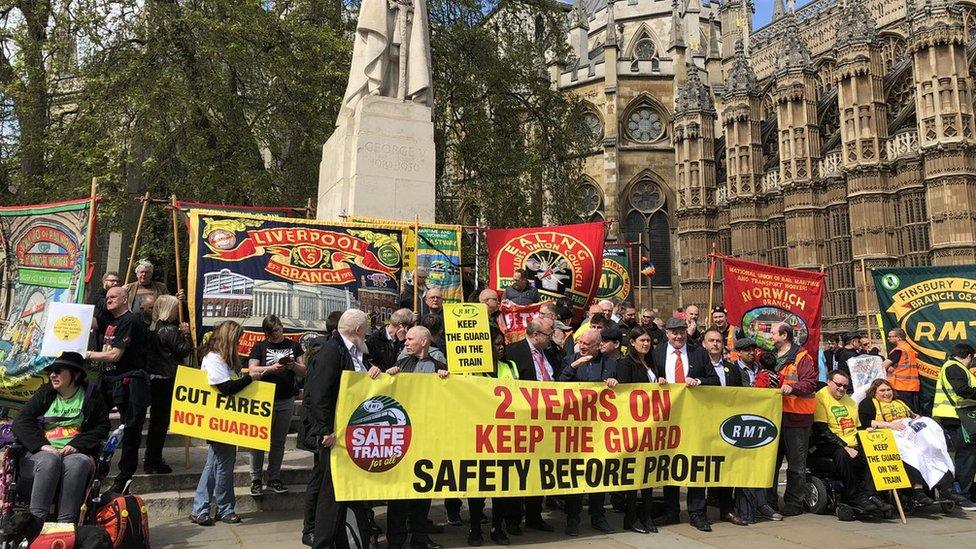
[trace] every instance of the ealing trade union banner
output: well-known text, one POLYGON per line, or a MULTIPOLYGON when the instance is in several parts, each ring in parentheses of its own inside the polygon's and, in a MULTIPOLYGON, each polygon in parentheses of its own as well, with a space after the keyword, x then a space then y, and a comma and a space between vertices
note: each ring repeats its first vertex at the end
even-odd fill
MULTIPOLYGON (((402 260, 400 232, 396 230, 347 226, 335 223, 252 214, 190 209, 190 227, 189 304, 196 334, 201 335, 219 322, 230 319, 240 322, 252 335, 241 339, 252 344, 261 338, 261 323, 266 314, 278 315, 287 332, 324 332, 328 314, 358 306, 378 321, 387 317, 396 309, 402 260)), ((243 354, 249 347, 240 349, 243 354)))
POLYGON ((472 376, 450 376, 446 379, 424 374, 382 375, 374 380, 363 374, 343 371, 336 420, 336 445, 330 454, 337 501, 550 495, 674 485, 698 487, 767 487, 773 482, 782 404, 778 391, 766 389, 644 384, 622 384, 613 389, 594 383, 523 382, 472 376))
POLYGON ((605 229, 602 222, 533 228, 495 229, 486 231, 490 269, 490 287, 503 291, 511 285, 513 274, 517 269, 524 269, 543 298, 568 297, 576 319, 582 318, 585 309, 596 292, 602 270, 602 263, 605 229))
POLYGON ((356 216, 352 216, 346 221, 358 225, 399 229, 403 235, 403 268, 405 272, 410 273, 419 266, 427 271, 426 286, 440 288, 445 303, 464 301, 461 268, 461 229, 458 225, 422 224, 414 226, 402 221, 387 220, 356 216))
POLYGON ((47 378, 39 373, 55 358, 39 356, 50 303, 81 303, 84 299, 88 251, 88 232, 92 200, 87 198, 73 201, 32 206, 19 206, 0 208, 0 235, 3 248, 3 309, 6 319, 0 339, 0 364, 4 368, 0 380, 0 399, 6 403, 20 403, 26 401, 47 378))
POLYGON ((885 333, 895 328, 901 328, 907 334, 907 342, 917 351, 924 392, 933 394, 935 381, 944 362, 948 359, 954 344, 973 342, 976 324, 976 265, 960 266, 917 267, 909 268, 873 268, 872 273, 885 333))
POLYGON ((731 323, 742 328, 746 336, 754 340, 759 347, 769 350, 773 348, 771 336, 773 327, 782 322, 793 326, 795 341, 816 358, 819 348, 821 325, 821 312, 825 275, 821 273, 775 266, 723 257, 723 282, 724 304, 731 323))
POLYGON ((630 272, 630 262, 629 247, 616 245, 604 245, 602 271, 596 295, 596 299, 606 299, 617 298, 623 301, 632 301, 632 286, 630 272))

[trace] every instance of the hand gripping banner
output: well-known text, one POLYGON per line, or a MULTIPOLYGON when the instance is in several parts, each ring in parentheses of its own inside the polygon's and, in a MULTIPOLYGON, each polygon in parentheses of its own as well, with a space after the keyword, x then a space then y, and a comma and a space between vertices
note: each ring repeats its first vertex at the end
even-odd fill
POLYGON ((603 266, 603 244, 605 236, 605 228, 602 222, 534 228, 498 229, 486 231, 490 269, 490 287, 503 291, 511 284, 514 271, 518 269, 526 269, 529 281, 536 287, 543 298, 568 297, 577 319, 581 318, 589 302, 596 292, 603 266))
POLYGON ((624 490, 669 485, 700 487, 766 487, 772 484, 781 415, 781 396, 777 390, 748 388, 690 387, 684 385, 630 384, 608 389, 604 384, 582 383, 528 382, 453 375, 445 379, 425 374, 382 375, 375 381, 364 374, 342 372, 336 418, 336 444, 330 452, 335 495, 339 501, 458 497, 526 496, 624 490))
POLYGON ((785 322, 793 327, 795 340, 816 358, 819 348, 821 325, 821 312, 825 277, 823 273, 775 266, 722 257, 723 269, 724 305, 728 313, 730 323, 741 327, 745 334, 766 350, 772 350, 771 332, 776 323, 785 322))

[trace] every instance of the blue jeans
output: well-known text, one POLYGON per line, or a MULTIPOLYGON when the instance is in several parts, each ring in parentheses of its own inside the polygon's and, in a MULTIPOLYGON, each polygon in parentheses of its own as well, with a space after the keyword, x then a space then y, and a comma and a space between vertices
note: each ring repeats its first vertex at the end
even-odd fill
MULTIPOLYGON (((289 398, 274 401, 270 438, 269 464, 267 469, 268 481, 280 480, 280 473, 287 434, 292 420, 294 408, 294 398, 289 398)), ((264 452, 260 450, 250 450, 251 459, 250 472, 252 482, 261 479, 264 462, 264 452)))
POLYGON ((233 473, 237 447, 232 445, 209 441, 207 458, 201 474, 195 494, 192 513, 196 516, 209 516, 211 504, 214 495, 216 497, 217 509, 216 517, 224 516, 235 512, 234 479, 233 473))

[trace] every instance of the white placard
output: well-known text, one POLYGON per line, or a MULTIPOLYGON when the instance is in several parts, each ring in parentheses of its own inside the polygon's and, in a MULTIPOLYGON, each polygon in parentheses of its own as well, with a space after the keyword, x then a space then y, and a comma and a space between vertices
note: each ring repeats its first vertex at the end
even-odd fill
POLYGON ((69 351, 80 352, 83 356, 87 349, 94 311, 94 305, 51 302, 47 304, 46 324, 40 354, 42 356, 59 356, 62 352, 69 351))
POLYGON ((883 379, 887 377, 882 357, 873 355, 860 355, 848 359, 847 362, 851 375, 851 381, 855 396, 854 399, 859 402, 864 397, 864 393, 873 381, 877 379, 883 379))

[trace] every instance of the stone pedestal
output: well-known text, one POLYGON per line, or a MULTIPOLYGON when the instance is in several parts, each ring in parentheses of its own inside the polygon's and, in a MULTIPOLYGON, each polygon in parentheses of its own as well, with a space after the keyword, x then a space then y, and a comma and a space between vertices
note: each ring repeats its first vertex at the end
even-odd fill
POLYGON ((351 215, 410 221, 418 217, 420 221, 433 222, 435 214, 435 153, 431 108, 416 103, 378 96, 366 96, 352 113, 339 123, 335 131, 325 144, 320 165, 317 214, 318 219, 340 220, 340 215, 351 215))

